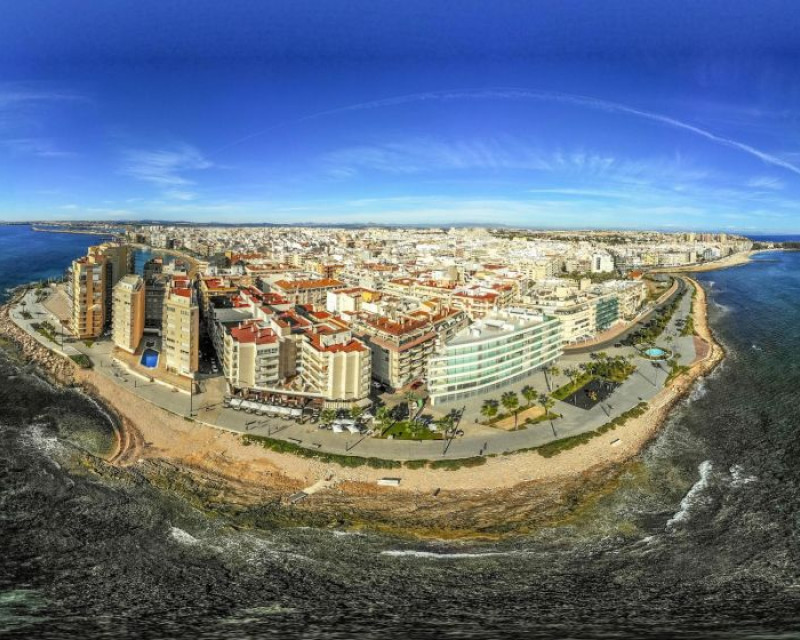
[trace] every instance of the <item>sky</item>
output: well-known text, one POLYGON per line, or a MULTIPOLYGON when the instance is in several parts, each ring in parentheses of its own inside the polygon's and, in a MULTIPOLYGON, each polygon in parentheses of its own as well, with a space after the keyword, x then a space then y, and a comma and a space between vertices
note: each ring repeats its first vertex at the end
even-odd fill
POLYGON ((800 232, 800 14, 793 2, 746 1, 458 1, 304 0, 156 1, 28 0, 4 5, 0 29, 0 220, 151 219, 215 222, 437 224, 501 224, 539 228, 596 228, 739 231, 743 233, 800 232))

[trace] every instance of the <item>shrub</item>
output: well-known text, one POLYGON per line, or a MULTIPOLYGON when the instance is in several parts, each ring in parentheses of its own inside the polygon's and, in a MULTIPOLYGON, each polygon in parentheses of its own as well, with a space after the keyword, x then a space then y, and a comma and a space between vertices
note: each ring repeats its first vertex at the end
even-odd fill
POLYGON ((480 466, 486 463, 486 458, 482 456, 475 456, 475 457, 456 459, 447 459, 432 461, 429 466, 433 469, 456 470, 464 467, 468 468, 480 466))

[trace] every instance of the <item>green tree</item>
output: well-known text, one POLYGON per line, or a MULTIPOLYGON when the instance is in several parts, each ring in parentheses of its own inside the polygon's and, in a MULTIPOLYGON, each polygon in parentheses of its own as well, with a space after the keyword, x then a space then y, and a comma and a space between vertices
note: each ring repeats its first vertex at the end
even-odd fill
POLYGON ((531 406, 532 403, 537 399, 538 393, 536 389, 529 385, 525 385, 521 390, 521 395, 525 398, 526 402, 526 408, 531 406))
POLYGON ((354 404, 350 409, 350 415, 353 420, 356 421, 360 418, 363 413, 363 408, 354 404))
POLYGON ((554 387, 557 388, 555 382, 557 378, 561 373, 561 370, 557 366, 553 365, 546 370, 550 377, 546 376, 548 384, 548 390, 552 391, 554 387))
POLYGON ((320 415, 321 422, 326 425, 330 425, 336 418, 336 411, 328 408, 323 410, 320 415))
POLYGON ((497 415, 499 408, 499 404, 497 400, 492 399, 488 399, 483 402, 480 410, 482 415, 488 419, 490 419, 497 415))
POLYGON ((382 426, 384 426, 390 422, 391 416, 391 412, 389 408, 385 406, 381 406, 376 410, 375 415, 376 421, 382 426))
POLYGON ((517 430, 517 425, 519 406, 519 398, 516 393, 512 391, 509 391, 502 394, 501 399, 501 403, 506 410, 513 413, 514 417, 514 429, 517 430))
POLYGON ((545 394, 541 394, 538 399, 539 404, 543 407, 544 411, 545 418, 548 418, 550 423, 551 428, 554 437, 557 437, 556 429, 553 423, 552 415, 548 413, 555 403, 555 402, 552 398, 545 394))

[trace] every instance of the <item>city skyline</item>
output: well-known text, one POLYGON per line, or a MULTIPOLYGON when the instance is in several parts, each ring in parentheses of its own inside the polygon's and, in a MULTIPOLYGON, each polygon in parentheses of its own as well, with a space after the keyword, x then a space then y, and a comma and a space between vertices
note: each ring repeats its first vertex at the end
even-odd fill
POLYGON ((319 3, 300 8, 276 3, 219 8, 207 3, 142 3, 107 14, 61 3, 59 13, 19 6, 11 8, 0 30, 0 169, 0 220, 151 219, 241 223, 499 224, 519 227, 720 230, 745 233, 797 231, 795 211, 800 200, 800 146, 795 129, 800 95, 794 71, 796 17, 785 3, 768 3, 756 10, 744 3, 681 4, 602 12, 587 5, 568 11, 553 3, 503 3, 489 13, 472 4, 387 6, 357 3, 337 8, 319 3))

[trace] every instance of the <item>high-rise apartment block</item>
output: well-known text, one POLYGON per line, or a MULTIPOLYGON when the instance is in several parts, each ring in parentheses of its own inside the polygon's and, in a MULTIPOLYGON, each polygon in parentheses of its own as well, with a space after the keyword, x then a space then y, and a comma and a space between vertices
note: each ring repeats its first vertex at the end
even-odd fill
POLYGON ((145 287, 142 278, 137 275, 127 275, 120 279, 113 289, 113 340, 116 346, 130 353, 134 353, 138 347, 143 334, 145 313, 145 287))
POLYGON ((90 250, 89 254, 73 261, 68 286, 68 293, 71 304, 71 313, 70 328, 74 336, 81 339, 93 339, 102 335, 106 318, 106 285, 107 281, 106 262, 107 258, 103 255, 90 250))
POLYGON ((199 307, 196 295, 188 278, 175 277, 165 295, 162 322, 162 354, 167 369, 185 377, 193 377, 198 370, 199 352, 199 307))

